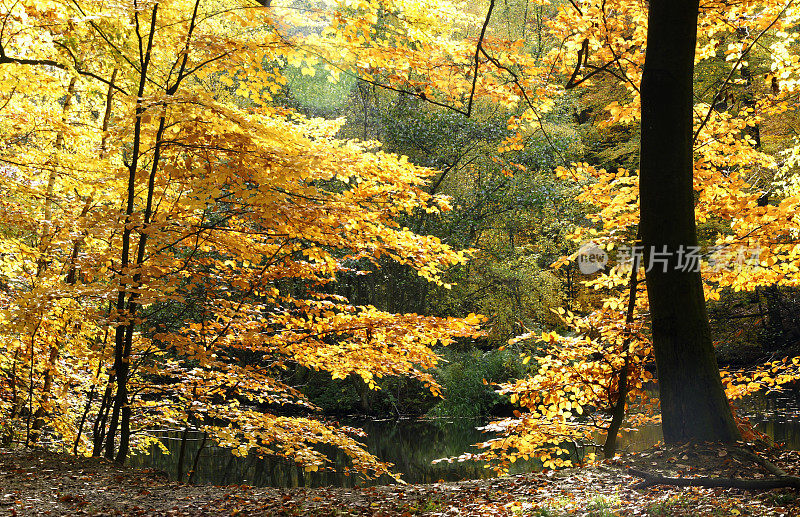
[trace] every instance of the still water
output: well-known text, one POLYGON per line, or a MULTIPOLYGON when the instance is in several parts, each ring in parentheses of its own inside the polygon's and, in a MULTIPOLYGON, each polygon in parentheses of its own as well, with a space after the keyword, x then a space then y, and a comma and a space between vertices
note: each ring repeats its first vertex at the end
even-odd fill
MULTIPOLYGON (((475 462, 431 463, 435 459, 457 456, 465 452, 478 452, 472 445, 490 437, 478 429, 485 422, 469 419, 347 421, 348 425, 361 427, 368 435, 363 439, 368 450, 383 460, 393 463, 397 472, 409 483, 425 483, 489 477, 493 475, 492 471, 475 462)), ((203 484, 246 484, 256 486, 341 486, 348 487, 364 484, 364 480, 338 472, 317 472, 307 473, 288 460, 252 456, 239 458, 222 448, 206 445, 200 453, 197 470, 193 482, 203 484)), ((771 396, 757 395, 738 405, 740 414, 747 415, 759 430, 792 449, 800 450, 800 390, 771 396)), ((155 446, 146 454, 131 457, 131 465, 156 468, 174 477, 177 471, 180 442, 180 433, 165 433, 161 440, 172 453, 164 454, 155 446)), ((660 426, 650 426, 631 432, 620 433, 619 449, 633 452, 644 450, 662 439, 660 426)), ((186 447, 184 472, 190 469, 201 443, 201 436, 190 434, 186 447)), ((536 463, 531 462, 516 462, 512 473, 536 469, 536 463)), ((344 466, 344 457, 333 454, 336 467, 344 466)), ((369 483, 389 483, 392 479, 386 478, 369 483)))
MULTIPOLYGON (((368 435, 361 439, 372 454, 395 465, 395 471, 401 473, 404 480, 411 483, 426 483, 493 476, 492 471, 475 462, 431 463, 435 459, 460 455, 467 451, 478 452, 472 445, 487 439, 487 435, 476 428, 483 423, 474 419, 394 420, 351 420, 341 423, 361 428, 368 435)), ((234 457, 227 449, 206 445, 200 455, 194 482, 212 484, 245 484, 257 486, 341 486, 348 487, 365 484, 361 477, 345 475, 341 472, 306 472, 289 460, 251 455, 245 458, 234 457)), ((151 467, 162 470, 174 477, 177 472, 181 433, 175 432, 161 437, 171 454, 165 454, 155 445, 148 454, 131 457, 130 465, 151 467)), ((184 471, 190 469, 202 441, 202 434, 190 434, 186 446, 184 471)), ((340 470, 346 462, 344 455, 331 448, 328 455, 340 470)), ((385 484, 393 481, 387 477, 366 484, 385 484)))

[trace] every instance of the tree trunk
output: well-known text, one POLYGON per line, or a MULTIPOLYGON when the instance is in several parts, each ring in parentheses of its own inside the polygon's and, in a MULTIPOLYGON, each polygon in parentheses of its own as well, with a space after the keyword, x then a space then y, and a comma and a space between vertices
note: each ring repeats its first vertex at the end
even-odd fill
POLYGON ((693 189, 692 132, 693 74, 698 8, 698 0, 650 0, 647 50, 641 89, 642 117, 640 178, 641 232, 645 254, 646 282, 650 304, 654 348, 658 374, 664 437, 667 442, 698 440, 732 442, 740 437, 721 383, 711 338, 700 273, 693 268, 681 269, 680 252, 697 246, 693 189))
MULTIPOLYGON (((105 443, 105 456, 109 459, 115 459, 119 463, 125 463, 129 447, 131 407, 129 398, 128 379, 132 349, 132 339, 137 308, 136 293, 128 293, 129 289, 137 287, 138 273, 134 273, 134 279, 124 278, 117 296, 116 307, 118 315, 126 317, 127 321, 118 323, 115 332, 115 341, 113 371, 116 381, 116 393, 113 400, 113 406, 105 443), (119 427, 120 445, 115 457, 115 441, 119 427)), ((120 267, 123 276, 129 274, 132 229, 131 225, 135 208, 136 179, 139 166, 143 118, 146 108, 142 100, 147 82, 147 73, 152 51, 159 4, 155 3, 151 13, 150 28, 144 54, 141 58, 136 110, 131 155, 131 162, 128 166, 127 198, 124 203, 125 211, 125 227, 122 234, 122 245, 120 267)), ((160 138, 164 123, 162 118, 153 158, 152 171, 157 170, 159 158, 158 153, 160 138)), ((142 233, 139 239, 136 266, 141 264, 147 235, 142 233)), ((152 173, 148 185, 148 207, 152 206, 153 175, 152 173)), ((144 43, 140 35, 139 45, 141 50, 144 43)))
MULTIPOLYGON (((625 325, 626 333, 623 343, 622 353, 625 355, 623 365, 618 375, 618 397, 612 408, 612 415, 603 449, 604 458, 613 458, 617 447, 618 434, 625 416, 625 410, 628 392, 628 371, 630 367, 630 346, 632 327, 634 320, 634 314, 636 306, 636 298, 639 281, 638 272, 640 265, 639 257, 634 253, 629 283, 629 294, 625 325)), ((636 245, 640 245, 640 235, 637 231, 636 245)))

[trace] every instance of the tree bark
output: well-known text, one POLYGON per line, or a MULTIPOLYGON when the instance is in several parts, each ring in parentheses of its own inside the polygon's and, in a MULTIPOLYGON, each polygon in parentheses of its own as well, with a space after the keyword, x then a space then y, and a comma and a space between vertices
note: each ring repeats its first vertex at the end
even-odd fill
POLYGON ((193 482, 197 469, 199 461, 200 456, 206 444, 208 433, 204 432, 199 448, 196 453, 194 458, 193 465, 188 478, 187 483, 191 485, 193 482))
POLYGON ((737 440, 739 436, 721 381, 711 338, 700 273, 692 268, 682 268, 680 252, 697 246, 693 189, 692 132, 693 74, 699 0, 650 0, 647 50, 641 88, 642 118, 640 177, 641 229, 645 260, 647 287, 651 310, 653 343, 657 367, 664 437, 667 442, 698 440, 729 442, 737 440))

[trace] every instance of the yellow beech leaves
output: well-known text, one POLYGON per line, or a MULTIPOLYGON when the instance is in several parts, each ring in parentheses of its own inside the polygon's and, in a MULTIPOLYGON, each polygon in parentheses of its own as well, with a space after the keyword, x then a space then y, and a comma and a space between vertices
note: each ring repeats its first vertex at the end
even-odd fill
MULTIPOLYGON (((274 12, 248 3, 221 1, 3 2, 0 71, 2 90, 0 169, 0 373, 0 403, 6 440, 34 441, 43 430, 76 452, 124 456, 129 445, 148 445, 141 431, 168 423, 175 427, 194 426, 243 454, 251 450, 287 456, 315 471, 327 462, 314 444, 335 444, 352 459, 353 469, 378 475, 389 467, 364 451, 354 431, 306 418, 279 417, 255 408, 308 403, 283 380, 287 367, 326 370, 335 378, 359 375, 372 389, 385 374, 417 377, 437 394, 439 389, 427 370, 437 362, 432 347, 477 332, 481 317, 443 318, 391 313, 353 303, 329 289, 341 274, 366 274, 365 265, 394 261, 410 268, 427 280, 440 283, 445 269, 466 262, 468 254, 398 224, 399 217, 419 211, 448 211, 448 202, 422 188, 432 171, 416 167, 402 157, 381 152, 375 143, 337 140, 341 122, 308 118, 271 102, 286 84, 283 67, 296 65, 313 75, 320 54, 331 57, 345 41, 355 49, 332 67, 411 69, 399 47, 369 56, 356 53, 370 35, 378 3, 362 2, 339 11, 336 6, 300 21, 289 8, 274 12), (297 46, 295 32, 313 32, 297 46)), ((395 28, 404 39, 414 32, 405 20, 395 28)), ((411 2, 412 16, 427 17, 430 12, 411 2)))
MULTIPOLYGON (((496 5, 406 0, 321 2, 306 10, 275 0, 270 7, 238 0, 0 1, 0 409, 4 440, 34 442, 47 431, 65 448, 124 459, 130 445, 147 445, 144 430, 159 423, 198 428, 242 454, 252 450, 292 457, 312 471, 326 465, 315 444, 332 443, 350 455, 355 470, 381 474, 389 467, 363 451, 352 431, 307 418, 283 417, 268 409, 287 404, 309 405, 284 376, 290 367, 329 371, 333 379, 357 375, 372 389, 384 375, 411 375, 439 393, 428 369, 437 363, 432 346, 477 333, 482 317, 446 318, 393 313, 352 302, 334 288, 343 275, 364 275, 391 261, 444 288, 445 271, 468 260, 470 254, 402 225, 403 215, 449 211, 448 201, 424 188, 433 171, 381 150, 377 143, 337 139, 343 121, 312 119, 284 106, 291 77, 360 81, 464 115, 474 115, 476 106, 509 112, 509 132, 499 152, 523 151, 528 137, 541 132, 553 148, 545 115, 574 92, 590 91, 603 101, 599 125, 630 128, 639 121, 639 87, 646 43, 647 4, 638 0, 541 2, 537 26, 492 23, 496 5)), ((725 289, 748 290, 767 285, 799 286, 800 185, 796 171, 800 146, 785 129, 797 120, 795 97, 800 73, 795 31, 800 11, 792 2, 726 2, 702 1, 698 32, 694 178, 697 216, 716 252, 757 249, 755 267, 718 267, 720 261, 701 260, 708 299, 725 289)), ((498 387, 525 411, 490 427, 507 435, 488 442, 484 457, 505 463, 536 456, 549 468, 570 464, 564 441, 588 442, 620 403, 639 408, 630 423, 656 418, 645 384, 651 379, 643 284, 631 313, 627 312, 630 271, 615 261, 586 284, 598 302, 580 314, 559 311, 569 335, 535 331, 516 338, 532 376, 498 387)), ((574 241, 592 240, 607 253, 633 244, 638 217, 638 172, 585 163, 563 164, 555 173, 578 186, 590 223, 573 231, 574 241)), ((724 381, 731 397, 797 378, 796 361, 767 364, 759 373, 725 373, 724 381)), ((508 162, 505 174, 524 173, 523 166, 508 162)))
MULTIPOLYGON (((800 224, 798 217, 797 142, 785 129, 797 120, 795 97, 800 72, 795 30, 800 8, 792 2, 701 2, 696 59, 694 147, 694 184, 697 220, 704 241, 699 260, 707 300, 718 299, 722 290, 751 291, 764 286, 798 286, 798 239, 800 224)), ((611 257, 607 267, 583 283, 601 298, 581 315, 561 312, 570 334, 529 332, 510 341, 535 353, 524 353, 523 362, 534 366, 533 376, 499 387, 524 409, 514 418, 493 423, 491 428, 505 433, 501 438, 487 442, 482 458, 498 460, 503 467, 517 458, 538 457, 550 468, 574 462, 575 452, 559 450, 565 442, 593 444, 606 429, 618 398, 619 372, 627 372, 628 424, 658 417, 645 385, 651 378, 652 357, 646 331, 647 297, 641 284, 631 325, 626 322, 631 262, 615 258, 633 246, 638 227, 638 171, 586 163, 564 164, 555 171, 561 179, 580 185, 578 200, 588 206, 588 224, 575 228, 570 237, 578 244, 592 242, 611 257), (590 420, 578 417, 578 409, 596 415, 590 420)), ((559 41, 543 58, 559 73, 554 81, 596 103, 603 99, 597 121, 601 127, 614 127, 635 137, 640 114, 639 88, 646 47, 647 12, 645 2, 616 0, 560 3, 557 15, 547 21, 550 36, 559 41)), ((798 378, 796 358, 769 363, 751 372, 723 372, 723 382, 730 398, 736 399, 759 390, 773 390, 798 378)), ((555 261, 554 268, 573 263, 579 252, 555 261)))

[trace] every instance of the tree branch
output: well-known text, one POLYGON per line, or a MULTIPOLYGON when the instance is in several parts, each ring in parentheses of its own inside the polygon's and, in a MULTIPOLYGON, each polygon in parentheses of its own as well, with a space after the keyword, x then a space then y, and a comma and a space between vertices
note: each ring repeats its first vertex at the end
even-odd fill
POLYGON ((693 136, 692 143, 696 142, 700 132, 708 122, 714 110, 714 104, 717 100, 721 92, 723 92, 730 82, 734 74, 745 57, 751 49, 769 29, 773 27, 795 0, 789 0, 782 10, 778 14, 772 22, 760 32, 740 55, 733 67, 720 88, 712 100, 706 115, 701 123, 698 127, 693 136))
MULTIPOLYGON (((603 450, 604 458, 613 458, 617 445, 617 437, 625 416, 625 408, 628 392, 628 378, 630 366, 630 354, 629 349, 632 336, 631 329, 633 324, 636 305, 637 290, 639 281, 638 276, 639 263, 640 257, 634 250, 632 260, 632 268, 629 281, 629 297, 625 323, 625 337, 623 343, 624 363, 618 375, 618 397, 612 408, 612 420, 609 426, 603 450)), ((638 231, 633 250, 641 243, 641 237, 638 231)))
MULTIPOLYGON (((588 45, 589 41, 586 37, 582 43, 581 49, 578 51, 577 58, 577 63, 575 69, 566 84, 564 89, 569 89, 573 88, 584 81, 588 79, 591 75, 583 78, 577 82, 575 80, 582 66, 585 66, 588 58, 588 45)), ((610 63, 604 66, 605 69, 610 63)), ((597 71, 593 72, 597 74, 597 71)))
POLYGON ((487 28, 490 21, 495 2, 495 0, 490 0, 490 5, 480 33, 476 47, 474 58, 474 62, 473 79, 469 98, 467 107, 466 116, 469 117, 471 113, 478 75, 480 58, 480 54, 482 50, 482 46, 487 28))
POLYGON ((576 3, 575 0, 569 0, 570 4, 574 7, 580 16, 583 16, 583 12, 582 11, 576 3))
MULTIPOLYGON (((58 69, 67 71, 72 70, 67 66, 54 60, 48 59, 36 59, 18 58, 7 56, 3 47, 0 45, 0 65, 5 64, 13 64, 35 66, 50 66, 58 69)), ((76 66, 74 70, 77 74, 97 80, 105 84, 126 95, 128 94, 125 90, 113 84, 113 82, 103 78, 93 73, 81 69, 76 66)))
POLYGON ((511 75, 514 83, 519 89, 522 96, 526 103, 533 113, 536 118, 540 128, 543 134, 551 147, 565 165, 568 163, 563 154, 555 145, 550 136, 544 128, 544 123, 538 110, 536 109, 527 93, 522 85, 516 72, 503 65, 495 58, 489 55, 481 45, 480 50, 488 60, 498 68, 505 71, 511 75))

